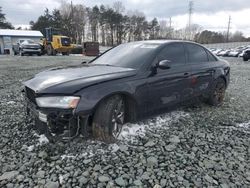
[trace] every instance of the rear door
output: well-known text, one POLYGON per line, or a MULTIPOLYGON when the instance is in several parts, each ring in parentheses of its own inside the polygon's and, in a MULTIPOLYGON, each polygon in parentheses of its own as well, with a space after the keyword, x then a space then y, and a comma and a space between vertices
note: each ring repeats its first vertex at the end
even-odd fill
POLYGON ((213 79, 213 76, 215 72, 214 66, 214 62, 212 61, 216 61, 216 58, 209 52, 206 49, 199 45, 191 43, 184 43, 187 55, 187 62, 192 69, 191 82, 192 87, 194 93, 193 94, 194 96, 198 96, 207 92, 208 92, 208 88, 213 79))
POLYGON ((185 52, 184 47, 182 41, 177 43, 172 43, 167 45, 157 56, 156 63, 161 61, 166 60, 170 61, 170 68, 164 70, 158 68, 155 74, 149 77, 147 81, 148 87, 148 93, 149 109, 155 110, 167 107, 182 101, 190 95, 190 82, 191 68, 186 62, 185 52))

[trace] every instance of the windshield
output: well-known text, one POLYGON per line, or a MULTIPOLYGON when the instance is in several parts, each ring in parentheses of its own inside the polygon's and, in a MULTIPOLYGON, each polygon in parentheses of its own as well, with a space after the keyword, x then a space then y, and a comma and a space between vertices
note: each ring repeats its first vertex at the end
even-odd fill
POLYGON ((20 42, 23 44, 34 44, 35 42, 33 40, 29 39, 27 40, 22 41, 24 42, 20 42))
POLYGON ((92 62, 94 64, 101 64, 115 66, 123 67, 128 68, 139 69, 142 65, 151 60, 153 56, 152 56, 155 50, 160 44, 146 43, 148 44, 142 43, 129 43, 125 44, 122 44, 112 49, 101 56, 92 62))

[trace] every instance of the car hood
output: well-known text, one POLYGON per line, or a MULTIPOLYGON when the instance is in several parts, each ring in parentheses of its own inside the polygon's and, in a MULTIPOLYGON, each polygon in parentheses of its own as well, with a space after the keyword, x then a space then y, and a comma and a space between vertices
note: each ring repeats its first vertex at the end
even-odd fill
POLYGON ((135 69, 119 67, 109 66, 90 65, 86 65, 82 67, 66 67, 62 68, 62 67, 52 69, 39 73, 33 78, 25 82, 24 81, 24 85, 32 89, 37 93, 62 93, 66 94, 73 93, 91 85, 96 84, 107 81, 127 77, 132 76, 136 74, 136 70, 135 69))
POLYGON ((33 44, 26 43, 22 43, 21 46, 22 47, 28 46, 31 47, 35 47, 40 48, 40 44, 33 43, 33 44))

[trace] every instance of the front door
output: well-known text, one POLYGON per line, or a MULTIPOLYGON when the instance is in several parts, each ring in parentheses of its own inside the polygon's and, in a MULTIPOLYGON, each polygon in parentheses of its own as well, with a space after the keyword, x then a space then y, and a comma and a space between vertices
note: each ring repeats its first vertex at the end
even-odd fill
POLYGON ((164 60, 169 60, 170 69, 164 69, 157 68, 156 72, 148 78, 147 82, 148 86, 148 111, 152 111, 168 107, 181 102, 190 96, 192 92, 192 88, 190 86, 191 67, 186 63, 185 51, 184 48, 183 43, 179 42, 171 43, 166 46, 157 56, 157 62, 164 60))

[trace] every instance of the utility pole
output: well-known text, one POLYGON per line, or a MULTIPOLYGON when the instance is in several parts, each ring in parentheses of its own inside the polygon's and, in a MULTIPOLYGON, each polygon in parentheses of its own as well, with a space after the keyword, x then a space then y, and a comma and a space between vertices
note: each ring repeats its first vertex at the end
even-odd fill
POLYGON ((169 21, 169 36, 171 40, 172 38, 172 18, 170 16, 169 21))
POLYGON ((188 37, 187 37, 190 41, 191 39, 191 26, 192 18, 193 10, 194 2, 191 0, 190 2, 189 0, 188 9, 188 27, 187 25, 188 29, 187 27, 188 34, 188 37))
POLYGON ((231 16, 229 16, 228 25, 227 29, 226 42, 229 42, 229 36, 231 23, 231 16))

